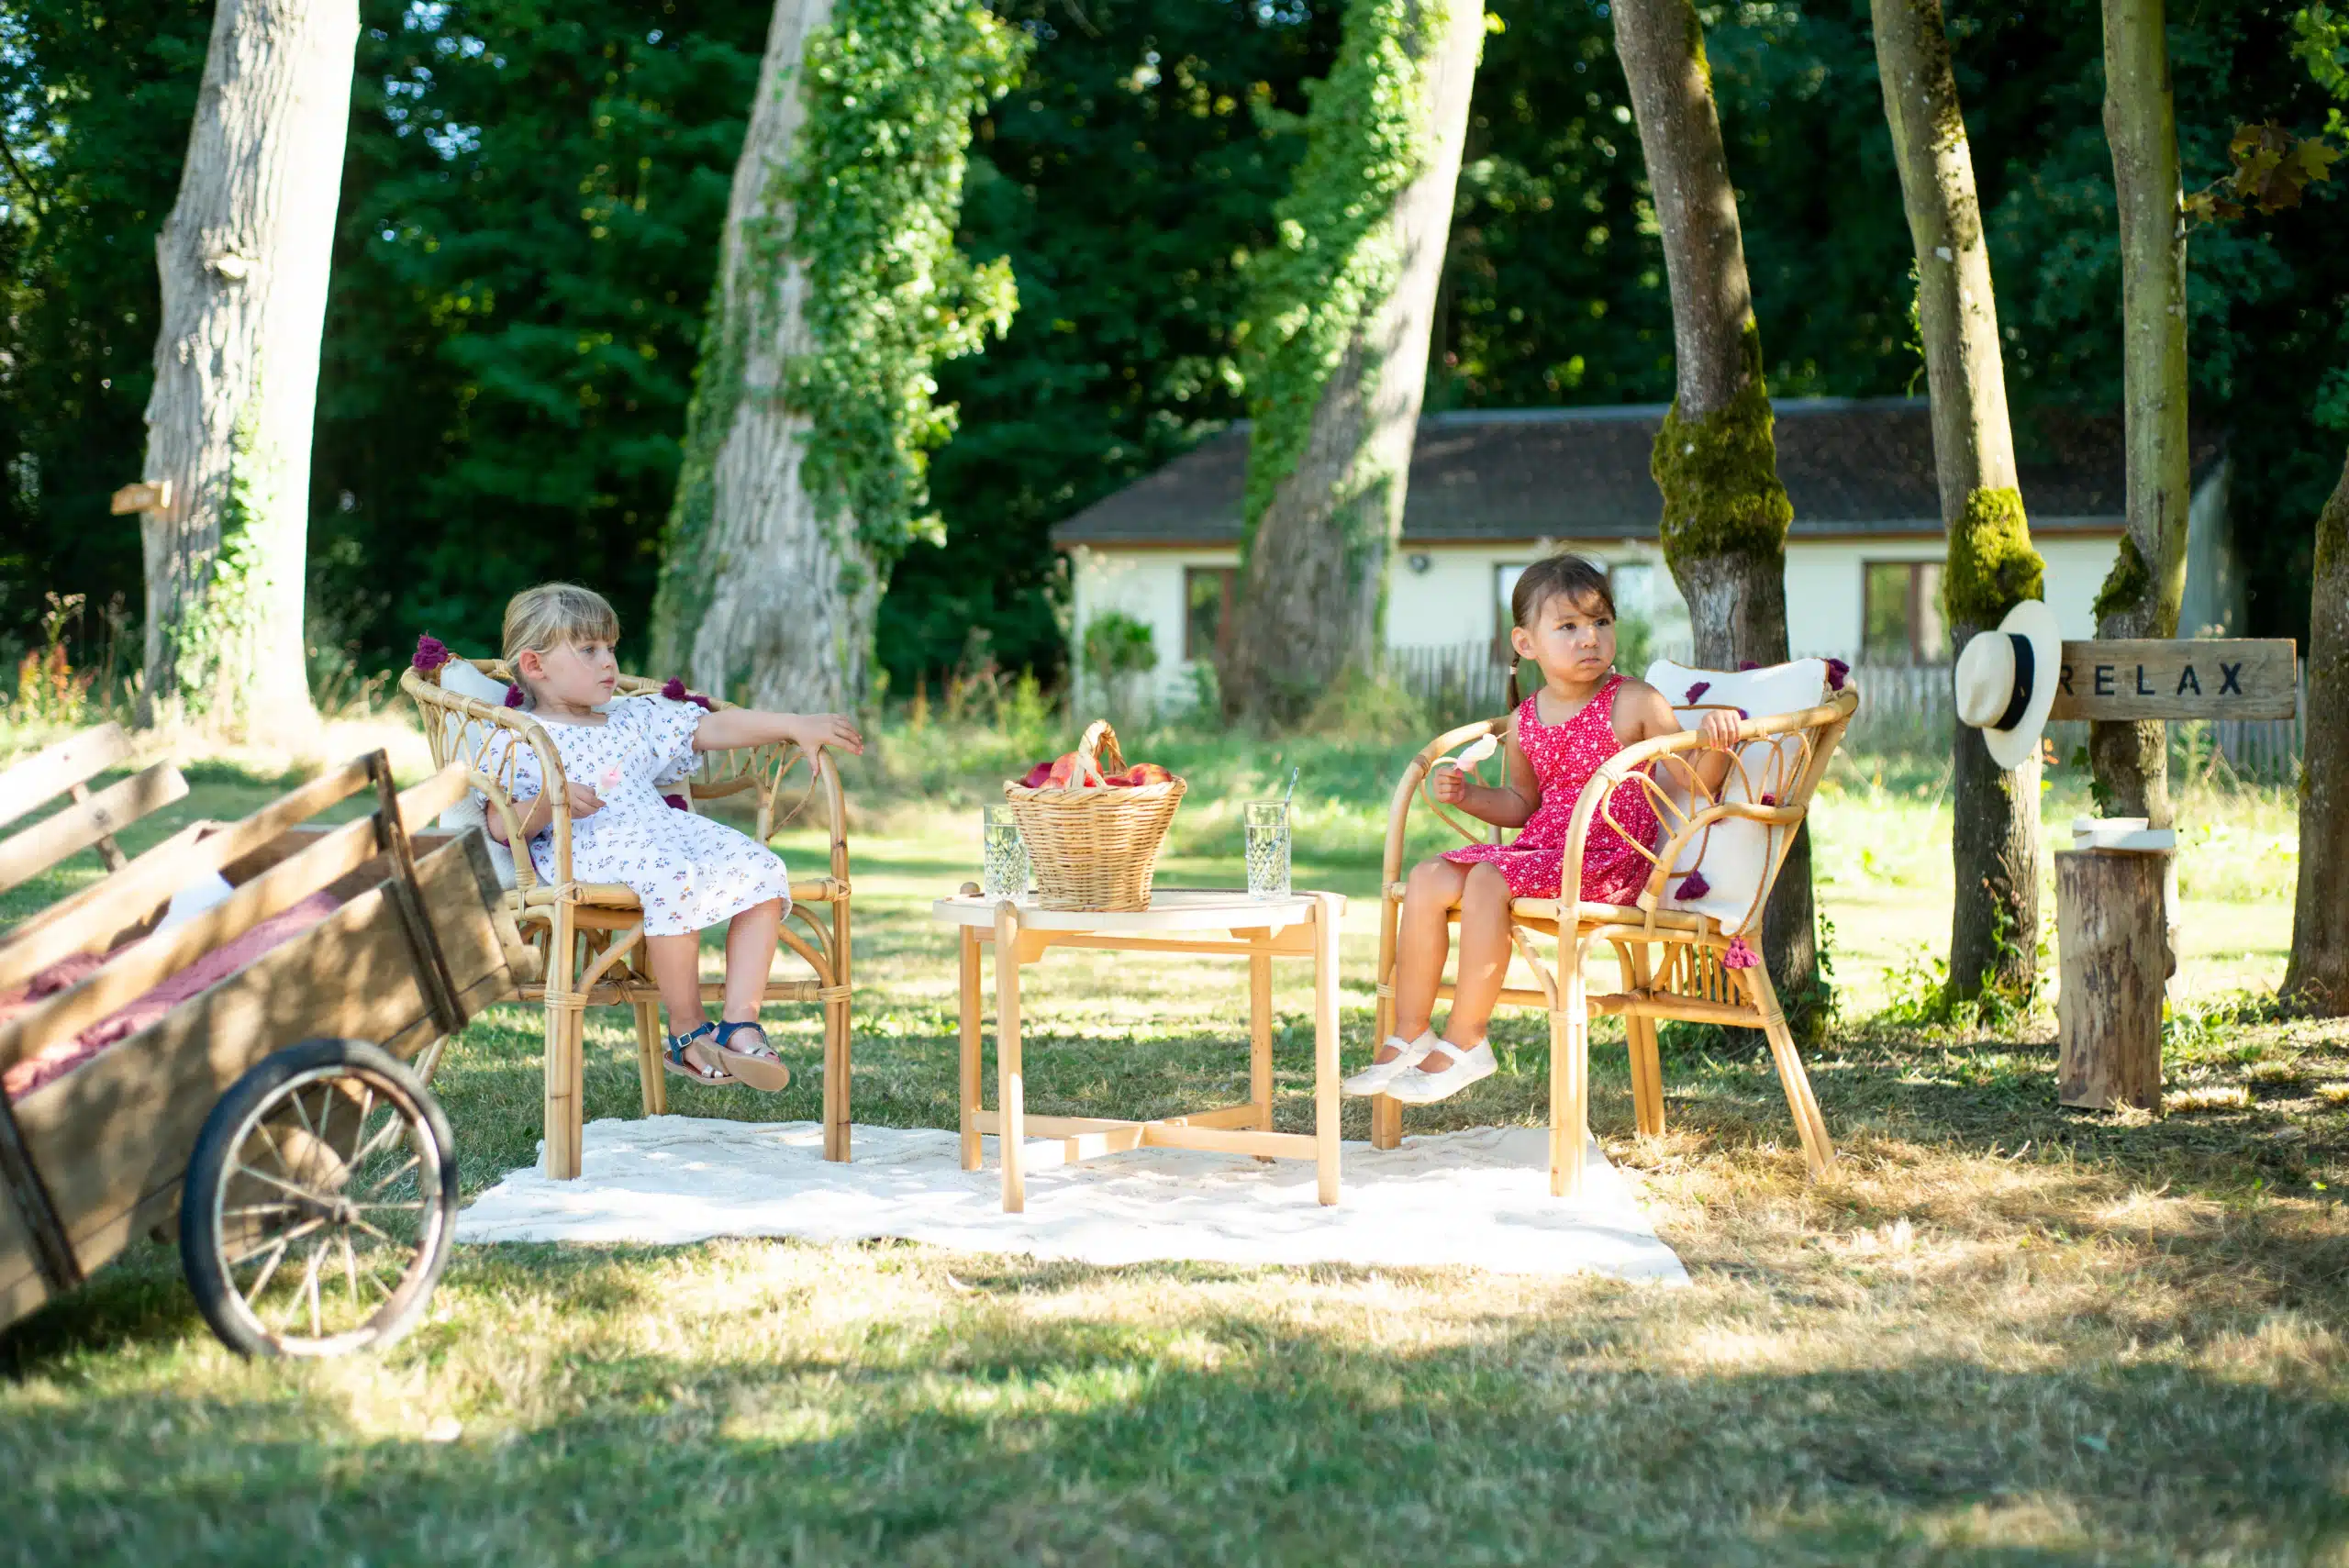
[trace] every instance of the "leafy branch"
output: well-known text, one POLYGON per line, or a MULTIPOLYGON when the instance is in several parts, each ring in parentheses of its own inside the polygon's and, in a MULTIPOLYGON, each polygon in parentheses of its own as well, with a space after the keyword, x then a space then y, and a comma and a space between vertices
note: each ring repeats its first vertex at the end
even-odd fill
POLYGON ((2240 127, 2228 146, 2233 171, 2204 189, 2186 195, 2184 206, 2189 226, 2240 219, 2253 209, 2267 216, 2299 206, 2310 184, 2331 182, 2330 167, 2343 156, 2321 137, 2300 137, 2272 122, 2240 127))

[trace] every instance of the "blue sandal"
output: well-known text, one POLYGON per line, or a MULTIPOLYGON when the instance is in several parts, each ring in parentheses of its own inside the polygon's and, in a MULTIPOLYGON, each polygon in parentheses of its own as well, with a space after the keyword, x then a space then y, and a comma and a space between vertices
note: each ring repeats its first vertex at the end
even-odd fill
POLYGON ((761 1026, 754 1020, 721 1022, 716 1026, 716 1050, 732 1079, 768 1093, 779 1092, 788 1085, 792 1074, 774 1051, 761 1026), (746 1029, 757 1037, 757 1047, 748 1050, 738 1048, 729 1042, 746 1029))
POLYGON ((706 1068, 686 1054, 688 1048, 707 1036, 716 1035, 716 1025, 706 1022, 682 1035, 664 1036, 664 1067, 667 1072, 707 1084, 720 1085, 737 1082, 735 1078, 722 1068, 713 1069, 706 1068))

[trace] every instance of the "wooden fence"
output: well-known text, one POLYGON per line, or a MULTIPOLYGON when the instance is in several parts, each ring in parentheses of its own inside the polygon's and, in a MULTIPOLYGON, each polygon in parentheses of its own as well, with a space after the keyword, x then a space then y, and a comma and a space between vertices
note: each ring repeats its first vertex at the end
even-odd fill
MULTIPOLYGON (((1854 751, 1882 754, 1945 754, 1954 707, 1951 669, 1945 665, 1858 665, 1853 671, 1863 698, 1845 744, 1854 751)), ((2306 674, 2304 662, 2300 677, 2300 716, 2289 720, 2175 723, 2169 725, 2173 769, 2197 778, 2226 770, 2247 780, 2287 784, 2296 782, 2305 745, 2306 674)), ((1446 726, 1504 711, 1508 670, 1491 643, 1395 648, 1388 652, 1391 675, 1427 708, 1431 722, 1446 726)), ((2059 760, 2067 763, 2087 742, 2086 723, 2053 723, 2046 729, 2059 760)), ((1686 661, 1686 650, 1665 650, 1664 656, 1686 661)))

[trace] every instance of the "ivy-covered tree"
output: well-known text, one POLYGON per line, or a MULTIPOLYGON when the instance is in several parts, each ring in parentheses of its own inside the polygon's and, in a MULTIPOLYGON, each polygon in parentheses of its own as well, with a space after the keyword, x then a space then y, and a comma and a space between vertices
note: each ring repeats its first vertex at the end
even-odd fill
POLYGON ((311 447, 318 364, 358 24, 356 0, 219 0, 177 200, 155 241, 162 299, 144 476, 158 496, 143 515, 147 584, 142 722, 195 716, 223 728, 295 724, 310 714, 303 617, 311 447))
MULTIPOLYGON (((1733 187, 1731 183, 1701 25, 1691 0, 1616 0, 1613 15, 1617 50, 1632 100, 1665 261, 1675 334, 1675 394, 1654 443, 1651 468, 1663 498, 1660 542, 1688 609, 1699 663, 1721 670, 1788 658, 1784 545, 1793 511, 1776 470, 1772 413, 1733 187)), ((1791 1024, 1807 1036, 1822 1025, 1808 831, 1798 829, 1764 915, 1765 958, 1791 1024)))
MULTIPOLYGON (((2032 545, 2016 462, 1991 272, 1966 126, 1961 110, 1940 0, 1874 0, 1872 10, 1883 101, 1900 177, 1917 275, 1917 306, 1930 390, 1940 503, 1949 544, 1943 590, 1954 646, 1998 622, 2016 604, 2042 595, 2043 562, 2032 545)), ((1954 895, 1948 973, 1954 995, 1972 998, 1988 986, 2012 997, 2029 997, 2035 984, 2040 911, 2040 761, 2035 756, 2010 773, 1994 763, 1978 729, 1954 724, 1953 851, 1954 895)))
POLYGON ((973 265, 952 242, 973 116, 1011 85, 1023 39, 974 0, 778 0, 725 228, 718 284, 704 347, 654 609, 654 662, 688 670, 695 684, 766 706, 852 707, 866 696, 876 607, 890 568, 909 544, 939 534, 926 486, 926 454, 952 434, 955 410, 935 401, 934 368, 1007 329, 1017 302, 1008 264, 973 265))
POLYGON ((1399 531, 1484 18, 1481 0, 1348 0, 1338 61, 1311 95, 1305 155, 1289 195, 1276 210, 1278 246, 1263 262, 1245 348, 1252 417, 1241 579, 1223 687, 1227 706, 1264 717, 1293 717, 1334 680, 1375 666, 1380 657, 1388 558, 1399 531))

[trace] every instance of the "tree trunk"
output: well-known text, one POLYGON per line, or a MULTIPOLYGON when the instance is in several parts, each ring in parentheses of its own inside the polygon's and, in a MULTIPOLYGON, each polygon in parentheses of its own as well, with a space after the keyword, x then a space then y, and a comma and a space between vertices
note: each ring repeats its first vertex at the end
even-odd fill
POLYGON ((2060 961, 2058 1095, 2063 1105, 2099 1109, 2124 1106, 2156 1111, 2161 1107, 2162 1078, 2160 1027, 2165 985, 2172 962, 2161 916, 2165 854, 2066 851, 2054 855, 2061 933, 2060 961))
MULTIPOLYGON (((1665 558, 1689 609, 1698 663, 1721 669, 1787 659, 1784 541, 1792 511, 1776 470, 1773 421, 1733 188, 1730 181, 1700 23, 1690 0, 1618 0, 1613 14, 1617 49, 1632 101, 1664 252, 1675 328, 1675 398, 1656 439, 1652 466, 1664 502, 1660 533, 1665 558)), ((1774 982, 1797 1033, 1809 1038, 1822 1026, 1808 828, 1798 831, 1764 915, 1765 952, 1774 982)))
POLYGON ((313 716, 306 678, 303 608, 311 442, 323 322, 340 182, 358 20, 355 0, 218 0, 178 196, 156 239, 161 305, 143 479, 170 486, 167 505, 146 514, 142 527, 147 592, 141 724, 193 718, 225 731, 306 725, 313 716))
MULTIPOLYGON (((2127 535, 2095 606, 2099 638, 2168 638, 2176 635, 2184 582, 2191 481, 2188 433, 2186 250, 2177 145, 2162 0, 2103 0, 2107 88, 2103 117, 2113 161, 2122 273, 2127 535)), ((2089 748, 2101 805, 2108 815, 2146 817, 2154 827, 2170 826, 2165 729, 2158 721, 2093 723, 2089 748)))
POLYGON ((793 227, 785 180, 807 112, 797 70, 808 39, 829 21, 832 0, 775 0, 763 65, 724 225, 718 286, 688 422, 669 543, 654 614, 653 670, 682 674, 694 687, 764 707, 796 712, 851 708, 865 692, 879 575, 849 519, 828 520, 803 475, 811 418, 785 406, 785 373, 791 361, 816 349, 806 314, 808 269, 785 250, 793 227))
MULTIPOLYGON (((1997 623, 2018 603, 2043 594, 2043 562, 2031 544, 2013 448, 1992 282, 1968 143, 1939 0, 1873 0, 1873 22, 1880 81, 1913 244, 1943 517, 1949 539, 1943 598, 1954 647, 1997 623)), ((1955 876, 1949 973, 1954 995, 1970 998, 1988 986, 2021 999, 2035 989, 2040 913, 2040 764, 2036 756, 2010 773, 1996 766, 1978 730, 1954 724, 1954 799, 1952 849, 1955 876)))
POLYGON ((1308 122, 1308 150, 1282 217, 1301 240, 1275 262, 1252 316, 1267 339, 1292 312, 1305 324, 1264 354, 1252 391, 1246 558, 1224 683, 1227 706, 1264 719, 1294 719, 1331 683, 1380 662, 1388 561, 1399 533, 1477 58, 1484 30, 1482 0, 1353 0, 1339 61, 1314 97, 1308 122), (1382 172, 1408 172, 1408 181, 1365 217, 1359 193, 1377 190, 1382 172), (1392 92, 1406 76, 1397 117, 1382 127, 1378 88, 1392 92), (1378 31, 1400 12, 1399 31, 1378 31))
POLYGON ((2299 862, 2293 941, 2282 994, 2313 1010, 2334 1016, 2349 1015, 2349 899, 2340 884, 2341 867, 2349 863, 2349 463, 2318 520, 2304 716, 2306 738, 2299 824, 2299 862))

